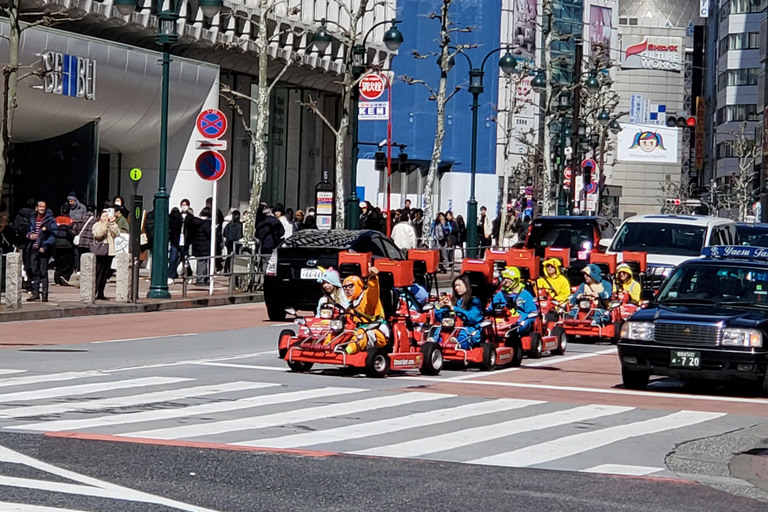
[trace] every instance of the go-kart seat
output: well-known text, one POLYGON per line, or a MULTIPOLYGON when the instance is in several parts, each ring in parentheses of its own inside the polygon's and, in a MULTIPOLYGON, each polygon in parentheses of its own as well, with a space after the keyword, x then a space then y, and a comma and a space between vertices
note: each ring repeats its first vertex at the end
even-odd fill
POLYGON ((386 320, 391 318, 396 314, 399 298, 399 290, 394 287, 392 274, 388 272, 381 272, 379 275, 380 297, 386 320))
POLYGON ((359 263, 341 263, 339 266, 339 273, 342 280, 347 277, 351 276, 355 276, 362 277, 362 271, 361 267, 359 263))
POLYGON ((414 274, 414 282, 418 284, 427 290, 427 293, 431 291, 432 284, 430 279, 428 279, 427 269, 426 262, 419 260, 414 260, 413 264, 414 274))
POLYGON ((494 289, 493 285, 488 283, 485 276, 480 272, 469 271, 471 272, 464 272, 470 282, 472 290, 472 295, 480 299, 483 304, 487 304, 495 290, 494 289))

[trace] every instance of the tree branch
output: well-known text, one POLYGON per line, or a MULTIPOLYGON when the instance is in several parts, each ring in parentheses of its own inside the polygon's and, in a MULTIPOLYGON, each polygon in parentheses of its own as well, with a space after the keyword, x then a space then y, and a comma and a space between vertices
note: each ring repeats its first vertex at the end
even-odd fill
POLYGON ((302 102, 297 99, 297 103, 306 108, 320 118, 336 137, 339 137, 339 133, 337 129, 333 126, 324 114, 322 113, 317 105, 317 101, 310 96, 308 102, 302 102))
POLYGON ((435 91, 423 80, 415 79, 406 75, 400 76, 400 80, 409 85, 421 85, 426 88, 430 95, 429 100, 434 101, 437 97, 435 91))

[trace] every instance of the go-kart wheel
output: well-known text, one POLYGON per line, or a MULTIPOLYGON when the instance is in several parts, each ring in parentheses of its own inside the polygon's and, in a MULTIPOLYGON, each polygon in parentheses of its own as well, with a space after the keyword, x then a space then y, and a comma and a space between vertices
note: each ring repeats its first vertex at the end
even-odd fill
POLYGON ((289 361, 288 364, 289 367, 292 372, 306 372, 310 371, 313 366, 313 363, 297 361, 292 361, 294 362, 289 361))
POLYGON ((422 365, 420 369, 421 374, 426 375, 438 375, 443 367, 443 358, 442 351, 439 345, 434 342, 425 342, 421 347, 421 351, 423 359, 422 365))
POLYGON ((382 348, 375 348, 370 350, 367 358, 365 370, 366 376, 373 378, 381 378, 387 375, 390 365, 390 359, 388 354, 382 348))
POLYGON ((528 356, 533 359, 540 359, 542 355, 542 339, 539 333, 531 333, 531 347, 528 352, 528 356))
POLYGON ((649 382, 650 375, 648 372, 627 370, 629 369, 622 367, 622 379, 624 387, 633 390, 645 390, 649 382))
POLYGON ((287 345, 285 348, 281 348, 281 343, 285 337, 289 337, 287 338, 293 337, 296 335, 294 331, 289 329, 285 329, 280 332, 278 339, 278 354, 280 359, 285 359, 287 352, 287 345))
POLYGON ((555 336, 558 341, 557 348, 551 351, 553 355, 563 355, 566 351, 568 340, 567 336, 562 326, 557 326, 552 329, 551 336, 555 336))
POLYGON ((483 360, 480 367, 482 371, 493 371, 496 366, 496 352, 494 344, 490 343, 482 343, 483 353, 483 360))

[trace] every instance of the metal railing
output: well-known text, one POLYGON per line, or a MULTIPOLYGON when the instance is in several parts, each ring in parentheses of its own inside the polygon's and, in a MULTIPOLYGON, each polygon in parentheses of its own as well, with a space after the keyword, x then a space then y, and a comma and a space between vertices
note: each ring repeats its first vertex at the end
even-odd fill
POLYGON ((264 269, 265 261, 260 252, 253 243, 236 243, 233 252, 227 255, 209 256, 188 256, 183 259, 182 284, 182 298, 187 298, 189 285, 193 280, 200 286, 209 286, 209 295, 213 295, 216 278, 227 278, 226 288, 228 296, 237 293, 251 293, 263 290, 264 269), (207 262, 207 271, 203 274, 199 273, 200 262, 207 262), (216 265, 221 262, 222 272, 216 272, 216 265), (195 273, 191 271, 194 262, 195 273))

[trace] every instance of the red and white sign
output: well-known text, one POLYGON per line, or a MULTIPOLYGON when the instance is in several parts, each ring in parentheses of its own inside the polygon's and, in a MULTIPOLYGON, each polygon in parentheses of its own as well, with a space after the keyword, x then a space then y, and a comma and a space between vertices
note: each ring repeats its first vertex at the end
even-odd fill
POLYGON ((564 170, 564 177, 566 180, 570 180, 572 177, 572 170, 570 166, 566 166, 564 170))
POLYGON ((681 71, 681 65, 683 58, 682 38, 673 37, 640 36, 626 35, 622 38, 623 49, 620 66, 624 69, 649 69, 663 71, 681 71))
POLYGON ((227 149, 227 140, 220 140, 195 140, 195 149, 200 150, 207 150, 222 151, 227 149))
POLYGON ((217 109, 208 109, 203 111, 197 116, 196 123, 197 129, 202 136, 208 139, 217 139, 223 135, 227 129, 227 119, 224 113, 217 109))
POLYGON ((384 77, 376 73, 369 73, 363 76, 359 84, 359 90, 361 99, 368 101, 374 101, 381 97, 386 89, 387 81, 384 77))

